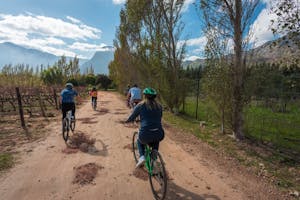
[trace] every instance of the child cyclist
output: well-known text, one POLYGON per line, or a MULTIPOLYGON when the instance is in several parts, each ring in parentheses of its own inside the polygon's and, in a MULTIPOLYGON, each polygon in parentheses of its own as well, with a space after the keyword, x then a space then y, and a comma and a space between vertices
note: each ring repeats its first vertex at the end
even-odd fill
POLYGON ((145 155, 145 144, 150 144, 154 149, 158 150, 159 146, 159 142, 164 139, 164 132, 161 121, 162 115, 162 107, 155 99, 158 93, 154 89, 150 88, 146 88, 142 91, 145 97, 145 100, 137 105, 134 109, 132 113, 129 117, 125 122, 126 123, 134 121, 137 116, 140 116, 140 126, 138 140, 138 148, 140 156, 138 163, 137 162, 136 167, 142 167, 145 161, 144 153, 145 155))
POLYGON ((96 87, 93 87, 91 91, 90 90, 89 94, 91 97, 91 102, 93 106, 93 102, 97 103, 97 91, 96 87))

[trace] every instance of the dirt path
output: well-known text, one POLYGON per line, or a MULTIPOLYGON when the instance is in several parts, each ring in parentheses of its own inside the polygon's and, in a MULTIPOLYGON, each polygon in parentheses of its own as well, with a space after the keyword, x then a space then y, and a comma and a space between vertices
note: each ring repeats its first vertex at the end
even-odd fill
MULTIPOLYGON (((119 121, 126 119, 130 111, 126 107, 124 103, 115 93, 101 92, 98 111, 93 111, 88 101, 77 112, 77 124, 76 131, 80 131, 96 139, 95 145, 99 152, 94 154, 79 152, 71 154, 66 154, 61 151, 67 147, 62 139, 60 120, 51 125, 51 132, 46 139, 27 146, 20 162, 0 179, 0 199, 9 200, 30 199, 47 200, 85 199, 89 200, 100 199, 112 199, 133 200, 140 199, 147 200, 153 199, 149 183, 134 176, 133 172, 135 164, 133 158, 132 153, 126 146, 131 144, 132 133, 137 129, 133 127, 126 127, 119 121), (75 172, 74 168, 90 162, 102 166, 92 184, 80 185, 72 183, 75 172)), ((194 154, 190 152, 198 151, 191 146, 184 151, 185 144, 174 138, 168 128, 165 139, 161 144, 160 150, 164 158, 169 176, 167 199, 181 199, 214 200, 225 199, 232 200, 255 199, 271 199, 271 196, 265 196, 270 192, 257 189, 257 183, 243 180, 243 176, 231 176, 230 170, 226 171, 215 162, 206 160, 206 156, 201 152, 194 154)))

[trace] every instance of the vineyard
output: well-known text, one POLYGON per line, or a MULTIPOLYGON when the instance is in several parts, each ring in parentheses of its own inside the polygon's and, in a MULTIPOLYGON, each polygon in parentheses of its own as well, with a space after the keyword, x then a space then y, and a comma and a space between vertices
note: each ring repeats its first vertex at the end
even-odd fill
POLYGON ((58 109, 58 98, 57 91, 60 91, 59 88, 28 88, 24 87, 10 88, 5 88, 1 87, 0 90, 0 113, 2 117, 6 116, 10 116, 19 115, 19 121, 18 123, 24 127, 26 127, 25 118, 29 118, 34 116, 38 116, 49 117, 53 116, 50 111, 54 109, 58 109))

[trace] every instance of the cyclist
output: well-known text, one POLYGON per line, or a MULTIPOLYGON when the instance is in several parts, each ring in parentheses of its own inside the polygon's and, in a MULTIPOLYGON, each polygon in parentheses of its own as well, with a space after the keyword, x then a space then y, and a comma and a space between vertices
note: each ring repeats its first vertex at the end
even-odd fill
POLYGON ((135 105, 139 103, 142 99, 141 90, 137 85, 138 84, 134 84, 132 88, 129 89, 127 96, 128 99, 130 99, 130 104, 131 108, 134 108, 135 105))
POLYGON ((96 87, 93 87, 91 91, 90 90, 89 94, 91 97, 91 102, 93 106, 93 102, 97 103, 97 91, 96 87))
POLYGON ((129 117, 125 122, 126 123, 134 121, 137 116, 140 116, 140 127, 138 139, 138 148, 140 157, 136 167, 140 167, 144 164, 145 160, 144 153, 145 155, 145 144, 148 144, 152 146, 152 148, 158 150, 159 146, 159 142, 164 139, 164 132, 161 121, 162 115, 162 107, 155 99, 158 93, 152 88, 146 88, 142 91, 146 99, 135 107, 132 113, 129 117))
POLYGON ((60 100, 62 113, 63 114, 62 118, 63 120, 66 116, 67 111, 72 110, 72 120, 75 120, 75 106, 74 97, 77 96, 78 96, 78 94, 73 88, 73 84, 71 83, 66 83, 65 87, 66 88, 61 91, 61 96, 60 100))

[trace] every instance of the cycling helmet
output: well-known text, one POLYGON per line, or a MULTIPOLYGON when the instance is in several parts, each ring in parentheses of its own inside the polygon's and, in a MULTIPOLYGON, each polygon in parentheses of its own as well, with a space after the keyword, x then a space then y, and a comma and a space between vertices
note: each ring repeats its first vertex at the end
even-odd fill
POLYGON ((157 93, 153 88, 147 87, 149 88, 145 88, 143 91, 143 93, 146 97, 151 99, 152 97, 152 99, 156 97, 157 93))
POLYGON ((67 88, 71 88, 72 89, 73 88, 73 84, 71 83, 66 83, 65 87, 67 88))
POLYGON ((92 90, 95 91, 96 91, 96 87, 93 87, 92 90))

